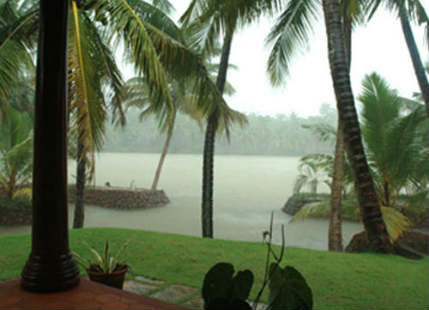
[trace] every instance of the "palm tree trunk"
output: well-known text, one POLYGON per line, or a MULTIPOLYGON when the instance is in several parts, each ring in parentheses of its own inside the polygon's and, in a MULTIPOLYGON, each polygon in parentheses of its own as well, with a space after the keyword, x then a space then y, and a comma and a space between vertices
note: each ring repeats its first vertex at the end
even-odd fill
POLYGON ((7 191, 6 195, 9 200, 12 200, 16 189, 16 172, 12 171, 9 177, 9 184, 7 188, 7 191))
POLYGON ((429 118, 429 85, 428 81, 422 61, 417 47, 411 27, 409 19, 408 14, 404 6, 400 6, 399 13, 402 29, 407 45, 411 58, 413 66, 418 82, 422 95, 424 101, 426 106, 427 114, 429 118))
MULTIPOLYGON (((342 122, 338 114, 338 124, 334 160, 333 174, 331 190, 330 204, 331 206, 328 239, 328 249, 331 251, 336 251, 343 252, 342 236, 342 195, 343 189, 344 167, 345 160, 344 147, 344 138, 342 122)), ((342 14, 344 38, 345 42, 345 51, 348 70, 350 74, 351 62, 351 55, 352 51, 351 47, 352 41, 352 33, 351 20, 348 13, 349 0, 343 0, 343 10, 342 14)))
POLYGON ((76 190, 76 195, 74 215, 73 228, 83 228, 84 224, 84 192, 86 175, 86 159, 82 156, 84 147, 82 142, 78 141, 77 162, 76 190))
POLYGON ((343 187, 344 165, 345 158, 344 149, 344 137, 343 133, 342 122, 338 118, 338 124, 333 171, 333 177, 332 181, 330 202, 331 206, 328 241, 328 247, 329 251, 343 251, 342 236, 342 191, 343 187))
MULTIPOLYGON (((213 238, 213 182, 214 174, 213 169, 214 163, 215 141, 216 133, 218 122, 218 112, 216 109, 210 116, 208 120, 206 131, 203 155, 203 174, 202 197, 202 237, 213 238)), ((228 32, 225 36, 223 46, 221 60, 217 77, 216 85, 220 93, 223 94, 225 85, 233 36, 233 32, 228 32)))
POLYGON ((335 0, 323 0, 323 4, 329 51, 328 52, 331 69, 331 73, 337 102, 337 106, 344 129, 345 146, 355 179, 355 185, 364 225, 368 239, 368 249, 372 251, 386 253, 393 253, 393 247, 390 241, 377 199, 376 193, 364 151, 359 124, 355 107, 348 69, 339 3, 335 0))
POLYGON ((165 160, 166 155, 167 155, 171 139, 174 131, 174 127, 176 116, 176 105, 173 101, 173 110, 172 119, 167 132, 167 137, 161 155, 154 178, 151 189, 154 191, 156 190, 159 182, 160 177, 163 164, 165 160))

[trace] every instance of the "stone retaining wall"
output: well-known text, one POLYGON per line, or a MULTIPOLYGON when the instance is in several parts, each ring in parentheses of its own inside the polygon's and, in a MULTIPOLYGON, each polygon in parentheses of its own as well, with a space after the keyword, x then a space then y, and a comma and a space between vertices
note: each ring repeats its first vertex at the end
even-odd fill
POLYGON ((25 207, 14 207, 0 206, 0 225, 4 226, 21 225, 30 225, 32 222, 32 210, 31 206, 25 207))
MULTIPOLYGON (((102 207, 125 210, 140 209, 163 206, 170 202, 163 190, 154 191, 143 189, 132 189, 109 187, 89 187, 85 189, 85 204, 94 205, 102 207)), ((0 206, 0 225, 4 226, 21 225, 30 225, 32 222, 32 208, 30 204, 29 206, 0 206)), ((68 199, 69 203, 75 203, 75 187, 69 187, 68 192, 68 199)))
MULTIPOLYGON (((163 190, 153 191, 145 189, 131 189, 115 187, 86 187, 84 197, 85 204, 87 204, 110 208, 125 210, 136 209, 141 209, 166 205, 166 204, 170 202, 163 190)), ((68 194, 68 199, 69 203, 75 203, 76 188, 74 187, 69 187, 68 194)))

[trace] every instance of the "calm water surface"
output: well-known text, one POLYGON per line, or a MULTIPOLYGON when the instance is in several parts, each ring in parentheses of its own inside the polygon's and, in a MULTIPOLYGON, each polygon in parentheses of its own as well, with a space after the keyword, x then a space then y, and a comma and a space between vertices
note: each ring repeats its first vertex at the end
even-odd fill
MULTIPOLYGON (((261 241, 263 231, 268 229, 270 213, 274 211, 274 242, 281 243, 280 225, 284 223, 286 230, 286 245, 317 249, 327 249, 328 221, 309 219, 288 224, 290 217, 280 210, 292 192, 293 184, 297 174, 298 157, 235 156, 217 155, 215 159, 214 233, 216 238, 252 241, 261 241)), ((164 207, 135 211, 110 210, 94 206, 86 206, 85 215, 85 227, 122 227, 201 236, 201 199, 202 157, 198 155, 168 154, 158 188, 164 190, 172 202, 164 207)), ((107 181, 113 186, 129 187, 133 186, 149 188, 154 174, 159 154, 118 153, 103 153, 97 156, 95 183, 103 186, 107 181)), ((362 230, 361 224, 346 222, 343 225, 343 236, 345 245, 354 234, 362 230)), ((6 235, 30 232, 30 227, 18 227, 10 228, 0 227, 0 235, 6 235)), ((71 183, 75 173, 75 163, 69 162, 69 179, 71 183)), ((70 206, 70 223, 72 219, 72 206, 70 206)))

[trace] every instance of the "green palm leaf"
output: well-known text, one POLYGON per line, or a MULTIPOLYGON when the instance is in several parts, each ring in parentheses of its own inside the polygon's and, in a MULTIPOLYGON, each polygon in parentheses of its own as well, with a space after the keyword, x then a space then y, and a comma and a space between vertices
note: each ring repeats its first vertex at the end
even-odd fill
POLYGON ((165 102, 161 104, 156 108, 166 117, 168 117, 168 109, 171 109, 171 96, 168 87, 166 72, 165 68, 161 62, 153 41, 148 32, 148 24, 145 19, 151 16, 148 12, 149 3, 144 1, 128 0, 103 0, 98 2, 94 9, 98 12, 108 13, 110 18, 107 27, 111 43, 114 38, 118 44, 121 39, 124 42, 125 54, 128 60, 133 62, 136 70, 139 75, 144 75, 149 86, 150 96, 157 99, 156 102, 165 102))
POLYGON ((31 51, 33 47, 32 42, 29 38, 35 33, 34 24, 37 19, 38 11, 24 12, 19 12, 19 9, 15 7, 14 1, 6 1, 0 5, 0 108, 4 113, 7 100, 10 93, 10 89, 17 83, 18 79, 26 69, 33 69, 33 65, 31 51))
POLYGON ((299 1, 289 1, 284 11, 277 20, 270 32, 266 40, 267 44, 273 44, 273 46, 268 61, 267 68, 270 78, 272 85, 278 85, 282 83, 288 75, 292 59, 298 50, 307 46, 314 22, 318 19, 320 2, 312 0, 301 0, 299 1))

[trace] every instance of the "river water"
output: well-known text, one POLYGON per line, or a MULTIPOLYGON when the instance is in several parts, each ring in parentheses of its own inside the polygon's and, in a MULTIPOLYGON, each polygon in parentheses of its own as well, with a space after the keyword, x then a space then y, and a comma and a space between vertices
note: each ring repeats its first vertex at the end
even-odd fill
MULTIPOLYGON (((262 232, 268 229, 271 211, 274 213, 273 242, 281 243, 281 225, 285 224, 286 245, 323 250, 327 249, 328 239, 328 220, 307 219, 299 222, 289 223, 290 216, 280 210, 292 192, 294 181, 297 175, 298 157, 243 156, 229 155, 217 155, 215 159, 214 202, 214 232, 215 238, 235 240, 262 241, 262 232)), ((85 206, 85 227, 119 227, 185 234, 197 236, 201 236, 201 203, 202 155, 169 154, 166 159, 158 188, 164 190, 171 201, 167 206, 145 210, 129 211, 112 210, 94 206, 85 206)), ((104 185, 107 181, 113 186, 150 188, 159 154, 123 153, 102 153, 97 156, 95 181, 97 185, 104 185)), ((343 236, 345 246, 354 234, 363 229, 359 223, 343 222, 343 236)), ((31 232, 29 227, 0 227, 0 236, 31 232)), ((74 184, 75 166, 74 161, 69 163, 69 181, 74 184)), ((73 207, 71 204, 69 210, 71 223, 73 207)))

